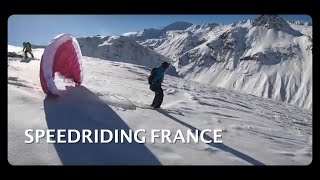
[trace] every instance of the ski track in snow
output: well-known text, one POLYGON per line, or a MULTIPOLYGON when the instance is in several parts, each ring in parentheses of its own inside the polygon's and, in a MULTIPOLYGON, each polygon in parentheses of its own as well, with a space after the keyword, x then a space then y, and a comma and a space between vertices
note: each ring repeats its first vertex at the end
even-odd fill
MULTIPOLYGON (((147 79, 150 69, 142 66, 105 60, 94 58, 84 57, 84 82, 81 87, 74 87, 56 79, 58 88, 63 92, 61 98, 48 100, 42 92, 38 76, 40 61, 31 61, 27 63, 22 63, 15 58, 8 58, 8 109, 8 140, 9 144, 8 155, 9 162, 14 165, 63 164, 135 164, 147 164, 180 165, 186 164, 203 165, 209 164, 214 165, 287 165, 309 164, 312 159, 312 115, 310 111, 292 105, 258 97, 186 80, 166 75, 163 85, 164 95, 163 109, 153 110, 147 107, 153 100, 154 94, 149 89, 147 79), (24 143, 24 129, 35 128, 44 129, 52 127, 61 128, 71 128, 75 126, 80 129, 102 127, 107 128, 144 129, 148 132, 152 129, 170 129, 173 133, 178 129, 184 130, 209 129, 223 129, 222 139, 224 143, 220 145, 199 143, 184 144, 179 141, 175 144, 164 143, 166 144, 148 142, 144 145, 87 145, 61 146, 43 143, 28 145, 24 143), (72 152, 81 147, 80 153, 87 153, 82 156, 72 152), (129 148, 137 148, 129 151, 138 151, 141 153, 125 151, 129 148), (16 113, 17 108, 22 112, 16 113), (91 151, 96 155, 89 155, 91 151), (56 118, 62 118, 64 122, 56 118)), ((205 138, 210 139, 212 134, 207 134, 205 138)))

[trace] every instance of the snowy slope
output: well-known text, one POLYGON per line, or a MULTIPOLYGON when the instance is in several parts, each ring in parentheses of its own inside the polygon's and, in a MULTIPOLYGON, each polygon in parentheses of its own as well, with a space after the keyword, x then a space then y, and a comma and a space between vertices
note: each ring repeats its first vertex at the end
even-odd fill
MULTIPOLYGON (((198 25, 194 25, 185 30, 181 31, 171 31, 167 32, 166 37, 162 39, 161 44, 159 42, 154 48, 155 51, 172 59, 175 61, 179 59, 184 53, 202 44, 211 39, 212 39, 221 34, 231 27, 230 25, 223 25, 219 26, 216 24, 209 24, 207 23, 200 26, 198 25)), ((143 42, 139 44, 145 45, 144 42, 143 42)))
POLYGON ((304 34, 309 36, 312 37, 312 25, 306 22, 302 21, 292 21, 288 22, 292 28, 297 30, 304 34))
POLYGON ((176 64, 180 74, 189 79, 243 92, 294 104, 305 108, 312 109, 312 39, 309 37, 294 29, 282 19, 276 17, 264 16, 264 18, 259 18, 250 25, 236 25, 226 31, 220 35, 188 51, 181 56, 176 64))
MULTIPOLYGON (((308 165, 312 160, 312 112, 292 105, 207 85, 170 76, 165 76, 163 88, 165 93, 163 106, 164 110, 156 111, 144 108, 152 102, 153 94, 148 88, 146 78, 150 71, 144 66, 89 57, 84 57, 84 83, 77 87, 69 83, 65 83, 60 79, 55 80, 63 95, 57 99, 46 98, 41 89, 39 78, 39 61, 31 61, 27 63, 22 63, 17 59, 8 57, 8 161, 14 165, 36 165, 105 164, 130 165, 134 164, 171 165, 301 165, 308 165), (46 144, 43 138, 39 144, 24 144, 25 139, 24 130, 31 129, 107 129, 113 130, 118 129, 145 129, 148 133, 152 129, 168 129, 174 132, 180 128, 183 132, 188 129, 223 129, 222 139, 224 144, 210 144, 198 143, 184 144, 180 141, 174 144, 167 143, 125 144, 46 144)), ((210 139, 213 134, 207 133, 206 139, 210 139)))
POLYGON ((206 23, 202 25, 198 25, 187 23, 179 22, 171 24, 166 27, 162 29, 150 29, 137 32, 124 33, 123 35, 128 37, 136 41, 140 44, 176 61, 182 54, 189 50, 194 48, 199 45, 203 43, 207 40, 216 36, 227 29, 231 27, 231 25, 221 25, 213 23, 206 23), (151 34, 156 34, 155 31, 157 31, 159 35, 150 35, 142 36, 143 32, 151 34), (175 26, 177 28, 171 28, 175 26))
POLYGON ((138 43, 141 44, 143 46, 148 48, 152 50, 156 50, 154 49, 156 48, 163 44, 166 39, 165 38, 162 38, 158 39, 148 39, 144 41, 138 43))
POLYGON ((286 21, 275 15, 265 15, 253 20, 244 20, 225 25, 213 23, 198 25, 185 22, 177 22, 160 29, 145 29, 141 31, 125 33, 121 36, 96 36, 77 38, 81 47, 83 55, 92 57, 136 64, 151 68, 159 65, 164 61, 168 61, 176 66, 171 66, 168 74, 178 76, 177 70, 181 76, 187 79, 235 90, 245 93, 289 103, 312 110, 312 25, 302 21, 286 21))
POLYGON ((204 42, 204 38, 192 34, 188 32, 171 31, 167 36, 168 36, 163 43, 159 46, 155 48, 155 51, 159 53, 172 59, 176 59, 180 55, 204 42))
MULTIPOLYGON (((24 55, 23 50, 22 52, 23 48, 22 47, 12 46, 13 45, 8 45, 8 52, 14 52, 15 54, 20 56, 23 57, 24 55)), ((43 53, 44 49, 42 48, 34 48, 33 47, 32 52, 35 58, 40 59, 41 59, 41 57, 43 53)), ((27 56, 28 54, 28 57, 32 57, 31 56, 28 52, 27 56)))
POLYGON ((169 30, 164 33, 156 35, 155 31, 160 32, 160 29, 149 29, 153 35, 137 38, 143 31, 128 34, 127 36, 135 40, 140 44, 153 50, 173 60, 178 71, 183 77, 187 79, 235 90, 245 93, 264 97, 297 105, 304 108, 312 109, 312 44, 312 25, 301 21, 293 21, 287 22, 280 17, 275 15, 263 15, 254 20, 244 20, 225 25, 212 23, 207 23, 200 25, 194 24, 185 29, 175 30, 169 30))
POLYGON ((286 21, 291 25, 293 24, 298 25, 310 26, 313 24, 300 20, 292 20, 290 21, 286 21))

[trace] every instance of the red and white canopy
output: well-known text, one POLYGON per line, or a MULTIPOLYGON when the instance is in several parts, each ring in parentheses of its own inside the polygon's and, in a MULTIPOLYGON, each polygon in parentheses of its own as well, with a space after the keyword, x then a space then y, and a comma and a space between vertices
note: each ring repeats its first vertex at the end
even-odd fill
POLYGON ((80 48, 76 38, 69 34, 61 34, 53 39, 50 43, 45 49, 41 59, 40 68, 40 80, 43 91, 45 93, 48 95, 59 95, 59 92, 56 86, 54 81, 55 73, 57 72, 65 78, 73 80, 77 84, 81 84, 83 80, 82 56, 80 48))

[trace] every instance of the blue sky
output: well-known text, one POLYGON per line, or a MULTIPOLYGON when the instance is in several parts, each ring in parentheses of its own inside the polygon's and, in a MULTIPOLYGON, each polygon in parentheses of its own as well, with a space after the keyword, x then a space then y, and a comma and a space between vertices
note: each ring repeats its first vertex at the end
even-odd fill
MULTIPOLYGON (((236 21, 256 18, 260 15, 11 15, 8 20, 8 44, 12 45, 21 46, 22 42, 27 41, 33 44, 44 45, 48 44, 56 35, 63 33, 70 33, 77 37, 91 36, 100 34, 101 35, 119 35, 126 32, 138 31, 145 28, 160 28, 177 21, 184 21, 196 24, 211 23, 218 23, 227 24, 236 21)), ((311 16, 306 15, 280 15, 286 20, 302 20, 308 22, 312 22, 311 16)))

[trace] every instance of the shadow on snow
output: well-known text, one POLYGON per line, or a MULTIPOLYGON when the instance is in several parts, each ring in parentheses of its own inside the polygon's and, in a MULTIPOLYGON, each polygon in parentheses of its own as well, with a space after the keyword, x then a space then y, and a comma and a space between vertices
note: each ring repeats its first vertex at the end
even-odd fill
MULTIPOLYGON (((107 129, 113 132, 117 129, 119 130, 124 130, 128 133, 130 128, 128 126, 115 111, 102 101, 92 92, 84 86, 78 86, 74 87, 67 87, 67 89, 61 92, 61 96, 57 98, 53 98, 47 97, 44 101, 44 107, 48 129, 73 129, 77 130, 81 133, 84 129, 91 130, 92 135, 97 129, 99 133, 101 129, 107 129)), ((61 161, 65 165, 161 165, 160 161, 152 153, 144 144, 140 144, 133 140, 132 143, 128 143, 125 138, 124 143, 115 143, 114 140, 108 143, 89 143, 87 140, 86 143, 82 143, 81 137, 78 143, 56 143, 54 144, 61 161)), ((74 132, 71 136, 72 140, 76 139, 74 132)), ((65 133, 65 139, 69 138, 68 137, 67 133, 65 133)), ((108 139, 107 133, 105 133, 105 139, 108 139)), ((91 136, 92 141, 94 142, 94 136, 91 136)))

